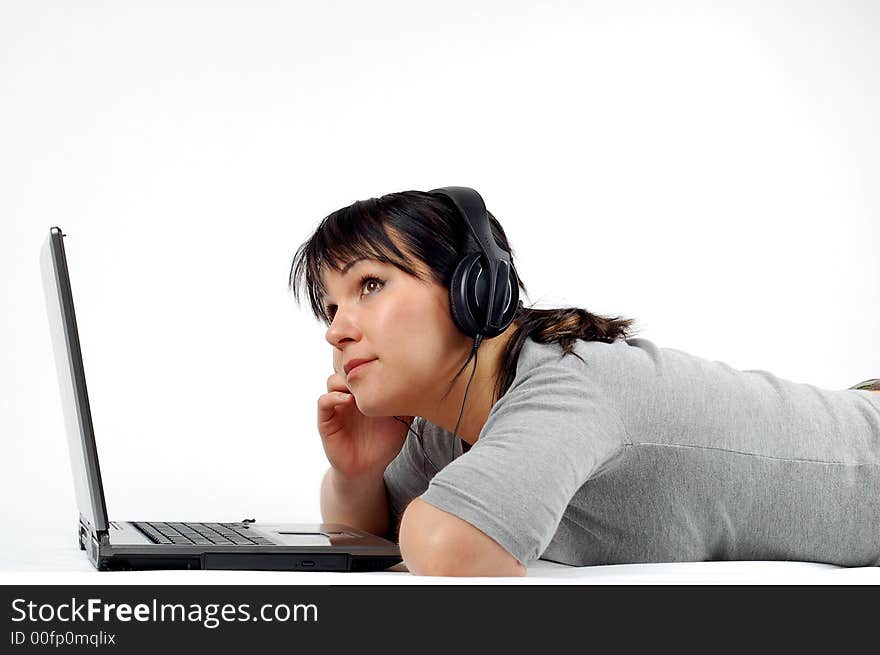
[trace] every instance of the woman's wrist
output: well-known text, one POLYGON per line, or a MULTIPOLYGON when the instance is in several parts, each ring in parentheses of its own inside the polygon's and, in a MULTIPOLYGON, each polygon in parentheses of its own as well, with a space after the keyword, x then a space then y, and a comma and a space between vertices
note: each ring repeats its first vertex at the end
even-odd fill
POLYGON ((369 470, 354 474, 345 474, 337 469, 331 467, 330 471, 331 481, 334 487, 340 494, 347 495, 353 493, 358 493, 363 490, 384 482, 384 467, 380 470, 369 470))

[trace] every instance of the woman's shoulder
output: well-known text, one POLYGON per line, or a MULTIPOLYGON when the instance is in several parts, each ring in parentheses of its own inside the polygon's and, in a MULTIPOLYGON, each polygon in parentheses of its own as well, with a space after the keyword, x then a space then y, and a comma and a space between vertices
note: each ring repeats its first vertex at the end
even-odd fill
POLYGON ((652 341, 640 338, 619 339, 609 342, 578 339, 573 342, 568 353, 559 342, 538 342, 531 336, 524 340, 517 362, 517 374, 527 371, 543 365, 555 365, 578 368, 591 361, 597 363, 607 362, 620 365, 620 358, 628 356, 638 356, 637 351, 642 352, 651 359, 660 360, 660 350, 652 341))
MULTIPOLYGON (((529 406, 539 402, 546 408, 557 407, 571 412, 592 411, 596 404, 614 405, 612 395, 616 393, 613 380, 621 376, 621 367, 633 368, 627 364, 623 350, 629 347, 623 342, 574 341, 568 352, 557 342, 541 343, 529 337, 522 348, 517 365, 517 372, 509 386, 492 411, 503 411, 505 405, 511 405, 511 410, 523 406, 522 399, 529 406)), ((630 371, 622 377, 632 377, 634 372, 630 371)))

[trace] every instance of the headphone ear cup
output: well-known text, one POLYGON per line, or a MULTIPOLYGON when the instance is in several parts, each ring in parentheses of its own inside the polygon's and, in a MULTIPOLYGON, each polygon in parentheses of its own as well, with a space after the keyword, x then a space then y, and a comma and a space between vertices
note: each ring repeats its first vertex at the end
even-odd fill
MULTIPOLYGON (((477 288, 477 283, 486 281, 480 280, 482 268, 480 262, 481 254, 473 253, 461 259, 454 271, 450 284, 450 310, 454 322, 463 333, 470 337, 475 337, 482 326, 483 317, 479 315, 477 288)), ((485 311, 486 302, 481 303, 485 311)))

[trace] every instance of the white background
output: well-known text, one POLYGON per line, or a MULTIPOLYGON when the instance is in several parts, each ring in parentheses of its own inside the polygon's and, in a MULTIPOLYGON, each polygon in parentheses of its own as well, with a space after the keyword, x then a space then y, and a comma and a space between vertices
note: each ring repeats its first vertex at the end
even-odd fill
POLYGON ((332 367, 321 324, 293 302, 286 286, 292 255, 326 214, 353 201, 394 191, 461 184, 477 188, 507 232, 531 301, 540 307, 574 305, 599 313, 637 317, 642 337, 704 357, 830 389, 880 375, 880 266, 877 261, 880 160, 879 9, 872 2, 551 2, 547 1, 337 2, 0 2, 0 530, 0 570, 45 567, 26 539, 74 549, 76 510, 38 263, 39 248, 53 224, 64 230, 108 507, 112 519, 319 521, 318 486, 327 465, 315 427, 315 405, 332 367))

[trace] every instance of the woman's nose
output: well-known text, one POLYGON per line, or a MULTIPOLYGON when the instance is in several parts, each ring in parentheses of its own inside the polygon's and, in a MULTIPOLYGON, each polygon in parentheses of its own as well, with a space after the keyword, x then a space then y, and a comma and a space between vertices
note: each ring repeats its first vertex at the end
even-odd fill
POLYGON ((342 342, 347 339, 358 340, 360 337, 360 330, 353 315, 344 311, 339 306, 325 334, 325 338, 332 346, 339 347, 342 342))

